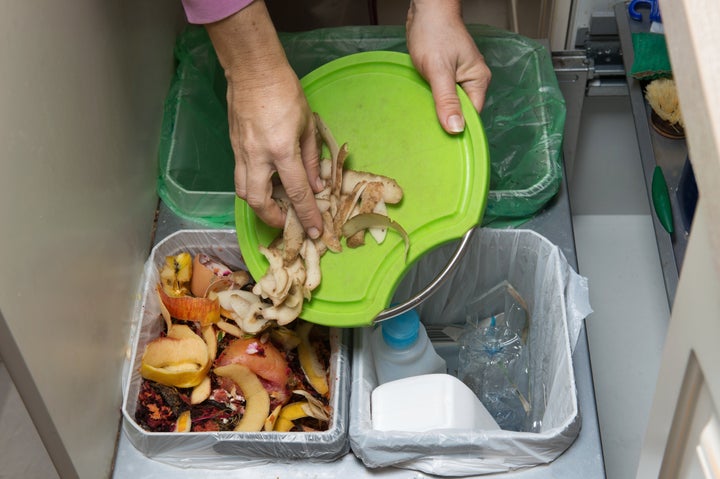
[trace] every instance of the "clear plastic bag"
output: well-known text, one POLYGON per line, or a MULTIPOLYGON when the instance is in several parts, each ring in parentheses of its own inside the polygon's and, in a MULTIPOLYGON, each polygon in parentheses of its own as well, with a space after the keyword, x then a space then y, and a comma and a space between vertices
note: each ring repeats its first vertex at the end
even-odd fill
MULTIPOLYGON (((540 428, 535 432, 473 430, 460 432, 437 430, 424 433, 397 431, 377 431, 372 429, 371 393, 377 384, 369 351, 370 328, 359 332, 354 339, 349 434, 352 451, 370 468, 393 466, 444 476, 456 476, 498 473, 547 463, 556 459, 575 441, 581 426, 571 352, 576 343, 583 320, 591 311, 588 300, 587 280, 572 270, 558 247, 533 231, 482 228, 474 234, 471 246, 453 275, 417 309, 426 325, 444 329, 464 327, 468 305, 479 301, 485 293, 504 281, 512 285, 527 303, 527 311, 531 313, 526 346, 532 353, 529 366, 539 378, 529 384, 528 399, 538 413, 542 410, 540 428)), ((399 302, 411 296, 446 264, 456 245, 450 244, 439 248, 420 259, 401 282, 394 299, 399 302)), ((506 297, 503 293, 495 296, 503 307, 506 297)))

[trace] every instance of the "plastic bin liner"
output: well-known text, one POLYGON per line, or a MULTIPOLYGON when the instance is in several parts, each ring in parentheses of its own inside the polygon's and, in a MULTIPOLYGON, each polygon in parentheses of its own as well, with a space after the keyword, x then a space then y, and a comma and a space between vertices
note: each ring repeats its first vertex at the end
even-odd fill
MULTIPOLYGON (((558 191, 562 177, 562 141, 566 110, 548 52, 541 44, 516 34, 487 26, 469 25, 468 29, 484 56, 493 76, 481 117, 488 137, 491 163, 490 190, 483 224, 517 222, 530 217, 544 206, 558 191)), ((206 32, 202 27, 190 26, 178 38, 175 50, 178 67, 166 98, 159 150, 158 192, 161 198, 179 216, 212 226, 223 225, 231 226, 234 220, 233 154, 228 136, 226 93, 226 81, 206 32)), ((363 51, 378 50, 407 51, 404 26, 358 26, 321 29, 298 33, 280 33, 289 60, 299 77, 336 58, 363 51)))
POLYGON ((328 430, 320 432, 213 432, 163 433, 146 431, 134 420, 136 405, 141 383, 139 366, 146 344, 157 337, 164 325, 160 318, 159 299, 154 287, 159 282, 159 269, 165 261, 165 257, 185 251, 195 254, 201 252, 214 256, 233 269, 244 268, 234 230, 182 230, 169 236, 154 247, 146 264, 134 316, 133 331, 131 335, 131 354, 126 362, 123 377, 123 429, 129 440, 140 452, 157 461, 185 468, 197 467, 215 469, 226 469, 301 459, 319 462, 333 461, 350 451, 347 435, 348 421, 350 344, 348 330, 330 329, 331 350, 329 379, 331 407, 333 411, 328 430))
MULTIPOLYGON (((584 318, 591 313, 588 297, 587 280, 573 271, 559 248, 537 233, 527 230, 504 230, 483 228, 475 232, 471 247, 452 277, 424 303, 417 308, 426 325, 463 325, 466 318, 466 306, 479 298, 491 288, 505 280, 509 281, 526 301, 531 314, 527 346, 530 352, 531 402, 534 410, 543 411, 540 432, 438 430, 424 433, 372 430, 370 393, 377 384, 369 349, 370 327, 356 333, 354 342, 349 431, 351 448, 368 468, 395 466, 443 476, 461 476, 502 472, 552 462, 575 441, 581 426, 572 361, 572 351, 584 318)), ((453 252, 453 245, 447 245, 425 256, 411 269, 396 293, 396 300, 402 300, 434 278, 453 252)))

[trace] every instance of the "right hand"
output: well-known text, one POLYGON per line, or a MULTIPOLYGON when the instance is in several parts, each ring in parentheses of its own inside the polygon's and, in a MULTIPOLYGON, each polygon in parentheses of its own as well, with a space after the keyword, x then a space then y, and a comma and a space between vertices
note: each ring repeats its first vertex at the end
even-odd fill
POLYGON ((246 201, 259 217, 270 226, 280 227, 284 226, 285 216, 272 197, 272 176, 277 173, 306 231, 311 238, 318 238, 324 225, 314 195, 324 187, 319 175, 319 146, 313 115, 298 79, 288 62, 263 1, 257 0, 245 8, 218 23, 206 25, 221 64, 225 70, 228 86, 227 93, 229 132, 235 158, 235 187, 237 195, 246 201))
POLYGON ((465 124, 459 99, 456 92, 456 85, 460 85, 467 94, 478 114, 483 106, 487 89, 491 80, 491 72, 463 22, 461 4, 460 0, 412 0, 408 12, 406 27, 408 51, 417 70, 430 84, 435 103, 438 120, 447 132, 453 134, 463 131, 465 124))

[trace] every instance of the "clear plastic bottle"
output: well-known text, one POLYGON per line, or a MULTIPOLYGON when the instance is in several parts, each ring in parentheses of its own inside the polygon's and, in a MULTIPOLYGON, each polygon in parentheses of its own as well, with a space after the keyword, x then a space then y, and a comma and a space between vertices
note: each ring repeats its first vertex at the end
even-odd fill
POLYGON ((411 310, 403 314, 381 322, 372 335, 372 347, 374 363, 379 385, 394 380, 423 374, 440 373, 447 373, 447 368, 445 360, 437 354, 415 310, 411 310))
POLYGON ((519 335, 508 328, 497 326, 493 315, 490 326, 483 328, 472 328, 460 337, 459 366, 458 376, 480 399, 501 428, 505 430, 520 431, 535 430, 527 423, 530 419, 531 406, 527 399, 529 375, 527 365, 527 349, 523 347, 519 335))

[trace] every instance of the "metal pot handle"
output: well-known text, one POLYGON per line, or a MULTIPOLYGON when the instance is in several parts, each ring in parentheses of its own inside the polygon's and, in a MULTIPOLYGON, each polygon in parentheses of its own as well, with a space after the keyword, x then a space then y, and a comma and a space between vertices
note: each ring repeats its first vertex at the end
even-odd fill
POLYGON ((404 303, 384 310, 378 314, 372 323, 377 323, 397 316, 406 312, 420 305, 432 295, 449 277, 459 264, 467 249, 473 234, 477 228, 473 227, 465 233, 453 255, 443 270, 421 291, 416 295, 404 303))

